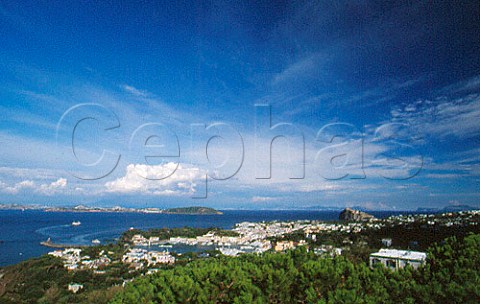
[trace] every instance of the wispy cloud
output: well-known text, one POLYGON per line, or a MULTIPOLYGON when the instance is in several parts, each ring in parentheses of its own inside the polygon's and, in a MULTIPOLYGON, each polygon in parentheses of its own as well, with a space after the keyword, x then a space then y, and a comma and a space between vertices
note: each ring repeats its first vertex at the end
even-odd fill
POLYGON ((432 174, 428 174, 424 175, 428 178, 443 179, 456 179, 463 176, 468 176, 464 174, 446 173, 430 173, 432 174))
POLYGON ((402 91, 410 89, 414 86, 424 81, 425 77, 424 76, 416 78, 403 81, 395 80, 391 80, 380 86, 363 91, 345 98, 345 104, 357 104, 366 107, 377 106, 388 101, 395 99, 402 91))
POLYGON ((446 93, 464 93, 462 94, 471 93, 478 93, 480 90, 480 75, 478 75, 473 77, 456 83, 451 85, 449 85, 440 90, 441 92, 446 93))
POLYGON ((306 79, 310 78, 319 72, 321 68, 322 63, 326 60, 321 54, 317 53, 310 55, 306 56, 292 63, 280 72, 275 75, 272 79, 272 85, 291 85, 292 83, 305 81, 306 79))
POLYGON ((125 84, 120 87, 123 89, 123 90, 135 96, 140 97, 144 97, 144 98, 150 95, 152 95, 151 94, 144 90, 141 90, 129 85, 125 84))
POLYGON ((393 121, 404 122, 409 124, 414 127, 417 131, 428 136, 433 136, 441 138, 452 136, 462 139, 470 138, 476 136, 480 133, 480 125, 478 122, 480 118, 480 95, 474 94, 454 99, 446 97, 441 97, 434 100, 422 100, 392 109, 391 113, 393 121))
POLYGON ((277 199, 273 197, 263 196, 255 196, 250 200, 254 203, 258 203, 274 201, 277 199))

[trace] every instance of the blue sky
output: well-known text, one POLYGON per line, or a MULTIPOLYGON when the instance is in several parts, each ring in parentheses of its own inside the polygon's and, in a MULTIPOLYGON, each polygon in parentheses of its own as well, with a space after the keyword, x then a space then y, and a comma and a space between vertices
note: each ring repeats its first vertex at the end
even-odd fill
POLYGON ((254 1, 241 3, 225 1, 182 3, 155 1, 139 4, 133 1, 102 1, 87 3, 60 1, 1 1, 0 6, 0 143, 0 193, 3 203, 118 205, 144 207, 203 205, 224 209, 233 208, 266 209, 358 206, 374 209, 411 209, 461 204, 480 206, 480 13, 477 1, 430 3, 385 3, 381 1, 254 1))

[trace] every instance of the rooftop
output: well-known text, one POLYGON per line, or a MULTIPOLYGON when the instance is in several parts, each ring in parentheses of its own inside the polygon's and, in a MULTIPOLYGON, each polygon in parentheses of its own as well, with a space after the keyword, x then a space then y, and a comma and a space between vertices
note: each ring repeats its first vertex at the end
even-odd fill
POLYGON ((375 253, 370 254, 373 257, 396 258, 400 259, 417 260, 425 260, 427 256, 426 253, 422 252, 405 250, 387 249, 380 249, 380 251, 375 253))

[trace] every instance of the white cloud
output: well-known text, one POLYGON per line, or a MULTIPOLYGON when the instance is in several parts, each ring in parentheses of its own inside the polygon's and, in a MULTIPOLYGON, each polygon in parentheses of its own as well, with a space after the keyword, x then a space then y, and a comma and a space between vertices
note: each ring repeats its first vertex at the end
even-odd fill
POLYGON ((31 180, 26 180, 19 182, 15 183, 13 186, 9 186, 4 183, 0 183, 0 188, 2 192, 9 194, 17 194, 22 191, 30 191, 41 194, 46 195, 50 195, 57 194, 61 190, 67 187, 68 181, 64 178, 59 178, 58 180, 54 181, 49 184, 38 184, 31 180))
POLYGON ((277 198, 265 196, 255 196, 253 197, 252 198, 252 202, 256 203, 259 202, 265 202, 277 200, 275 199, 277 198))
POLYGON ((42 184, 38 190, 40 192, 47 195, 51 195, 56 193, 60 190, 67 187, 68 181, 67 183, 67 179, 63 178, 59 178, 59 179, 49 184, 42 184))
POLYGON ((116 193, 135 193, 155 195, 176 195, 184 193, 190 193, 195 191, 195 181, 202 177, 202 173, 198 168, 192 167, 188 167, 183 165, 172 163, 168 163, 163 165, 153 165, 131 164, 127 166, 125 175, 113 181, 107 182, 105 185, 107 192, 116 193))
POLYGON ((35 187, 35 183, 34 182, 29 180, 25 180, 14 184, 13 186, 8 186, 5 184, 3 184, 4 188, 3 189, 2 188, 3 192, 10 194, 16 194, 21 191, 27 189, 32 189, 35 187))

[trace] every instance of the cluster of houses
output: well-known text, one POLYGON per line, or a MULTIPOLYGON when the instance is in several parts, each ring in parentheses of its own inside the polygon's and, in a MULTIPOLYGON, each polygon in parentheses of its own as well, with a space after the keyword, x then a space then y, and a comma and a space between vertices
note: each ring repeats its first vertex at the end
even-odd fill
MULTIPOLYGON (((147 238, 138 233, 130 239, 134 246, 144 247, 163 244, 167 243, 173 245, 207 246, 211 246, 218 250, 223 254, 229 256, 236 256, 242 253, 261 253, 272 249, 272 245, 268 238, 275 237, 280 237, 287 234, 304 229, 308 226, 303 222, 278 222, 264 223, 244 222, 236 224, 232 231, 236 232, 240 236, 223 236, 215 234, 213 231, 201 236, 195 238, 179 237, 172 237, 167 241, 161 240, 157 237, 151 237, 147 238)), ((307 244, 304 239, 299 242, 278 241, 273 247, 274 251, 283 251, 307 244)))
MULTIPOLYGON (((168 241, 171 244, 184 244, 188 245, 215 246, 223 255, 234 256, 243 253, 261 253, 271 249, 273 244, 267 239, 273 237, 279 237, 303 229, 306 225, 301 222, 279 222, 265 223, 243 222, 235 225, 232 231, 237 232, 239 236, 233 237, 219 236, 212 232, 206 234, 195 238, 184 238, 180 237, 172 238, 168 241)), ((278 251, 282 251, 295 248, 298 243, 280 241, 275 244, 274 250, 278 251)))
POLYGON ((67 248, 63 250, 56 250, 47 254, 63 259, 63 266, 69 270, 86 269, 92 269, 96 270, 99 268, 109 265, 111 262, 111 260, 103 250, 100 253, 98 258, 92 259, 87 255, 81 256, 81 249, 77 248, 67 248))
MULTIPOLYGON (((99 257, 95 259, 91 259, 89 255, 82 255, 82 250, 79 248, 67 248, 63 250, 57 250, 47 253, 50 255, 63 259, 63 265, 67 270, 72 271, 83 269, 92 269, 94 274, 100 274, 105 273, 104 267, 110 264, 112 261, 106 254, 114 254, 112 251, 107 253, 103 250, 99 253, 99 257)), ((129 265, 136 270, 140 269, 146 266, 148 267, 160 264, 175 264, 175 258, 169 252, 149 251, 138 248, 131 248, 122 256, 122 262, 129 265)), ((67 288, 69 292, 76 293, 80 291, 85 287, 81 284, 75 283, 70 283, 67 288)), ((155 270, 149 269, 148 274, 155 270)), ((128 281, 124 280, 124 284, 128 281)))
POLYGON ((147 267, 159 264, 175 264, 175 258, 167 251, 153 251, 147 250, 140 248, 131 248, 122 256, 122 262, 129 264, 136 269, 141 269, 146 265, 147 267))
MULTIPOLYGON (((131 238, 134 247, 130 248, 122 257, 122 262, 128 264, 136 270, 149 267, 148 274, 159 270, 151 267, 160 264, 175 264, 175 258, 167 251, 157 251, 144 248, 155 245, 167 247, 178 244, 196 246, 212 246, 223 254, 230 256, 236 256, 242 253, 261 253, 271 249, 280 252, 308 244, 306 240, 316 241, 319 234, 332 232, 359 233, 366 229, 379 229, 386 226, 419 223, 423 225, 439 225, 448 227, 457 226, 479 225, 480 219, 480 211, 465 211, 456 213, 446 213, 438 215, 402 215, 394 216, 381 220, 375 220, 351 222, 333 222, 307 221, 262 223, 244 222, 236 224, 233 231, 237 232, 239 236, 221 236, 211 232, 195 238, 173 237, 168 240, 162 240, 154 236, 147 238, 138 233, 131 238), (280 240, 283 236, 294 232, 302 232, 306 239, 298 241, 280 240), (275 242, 270 242, 271 238, 280 238, 275 242)), ((406 250, 390 249, 392 238, 382 238, 381 243, 384 248, 370 255, 369 260, 370 268, 380 264, 392 270, 396 270, 409 266, 416 269, 426 263, 427 255, 423 252, 406 250)), ((104 251, 100 252, 99 257, 95 259, 81 255, 81 249, 75 248, 54 251, 49 254, 63 259, 64 267, 69 270, 84 269, 91 269, 99 273, 103 271, 98 269, 110 264, 111 260, 104 251)), ((313 248, 315 254, 318 255, 334 257, 342 254, 342 249, 329 245, 321 245, 313 248)), ((84 288, 82 284, 72 283, 68 285, 68 290, 75 294, 84 288)))
POLYGON ((248 239, 254 240, 259 239, 265 239, 269 237, 276 237, 291 233, 295 231, 301 230, 306 227, 306 223, 301 221, 297 221, 295 222, 276 222, 266 223, 244 222, 236 224, 233 230, 242 236, 248 239))
MULTIPOLYGON (((91 259, 89 255, 81 255, 82 250, 78 248, 67 248, 63 250, 56 250, 48 253, 49 255, 62 258, 64 267, 71 271, 82 269, 92 269, 97 273, 102 273, 102 271, 98 269, 109 265, 112 261, 107 255, 107 253, 103 250, 99 253, 99 257, 95 259, 91 259)), ((122 262, 126 264, 130 264, 133 268, 138 269, 147 266, 147 267, 159 264, 175 264, 175 258, 167 251, 149 251, 139 248, 131 248, 122 256, 122 262)), ((109 254, 113 254, 113 252, 108 252, 109 254)))
POLYGON ((315 222, 315 221, 305 225, 304 232, 306 237, 313 240, 316 240, 317 234, 321 233, 330 232, 359 233, 366 229, 378 229, 382 228, 382 224, 376 221, 366 222, 357 222, 339 223, 335 223, 315 222))
POLYGON ((456 227, 474 226, 479 225, 480 221, 480 210, 473 210, 469 211, 449 212, 439 214, 415 214, 392 216, 385 219, 381 221, 385 224, 391 224, 398 225, 411 223, 415 222, 419 222, 427 226, 440 226, 451 227, 458 226, 456 227))
POLYGON ((134 246, 139 246, 143 247, 167 243, 173 245, 178 245, 178 244, 194 246, 212 246, 217 249, 225 255, 231 256, 235 256, 241 253, 249 253, 253 252, 258 253, 265 252, 271 248, 271 243, 262 236, 258 236, 252 237, 252 235, 245 236, 241 235, 237 237, 229 236, 222 236, 216 235, 213 231, 206 234, 195 238, 177 237, 172 237, 167 241, 162 241, 157 237, 146 238, 139 234, 132 236, 131 241, 134 246))
MULTIPOLYGON (((366 229, 379 229, 386 224, 382 221, 354 222, 348 222, 340 223, 336 222, 328 223, 317 221, 296 221, 294 222, 272 222, 268 223, 260 222, 243 222, 236 224, 232 231, 237 232, 239 236, 220 236, 212 232, 206 234, 195 238, 177 237, 172 237, 167 241, 158 239, 159 237, 151 237, 147 238, 139 234, 134 235, 130 240, 134 245, 143 247, 168 243, 172 245, 180 244, 194 246, 212 246, 223 254, 229 256, 236 256, 242 253, 261 253, 266 251, 272 249, 278 252, 289 250, 307 244, 307 239, 315 241, 318 234, 332 232, 359 233, 366 229), (272 244, 270 238, 280 237, 300 230, 305 236, 305 240, 301 240, 296 242, 280 240, 272 244)), ((324 245, 314 249, 316 254, 327 254, 331 256, 340 255, 343 249, 324 245)), ((147 251, 143 249, 136 249, 130 253, 133 256, 141 255, 146 257, 147 251)), ((385 247, 391 246, 391 240, 381 240, 385 247)))

